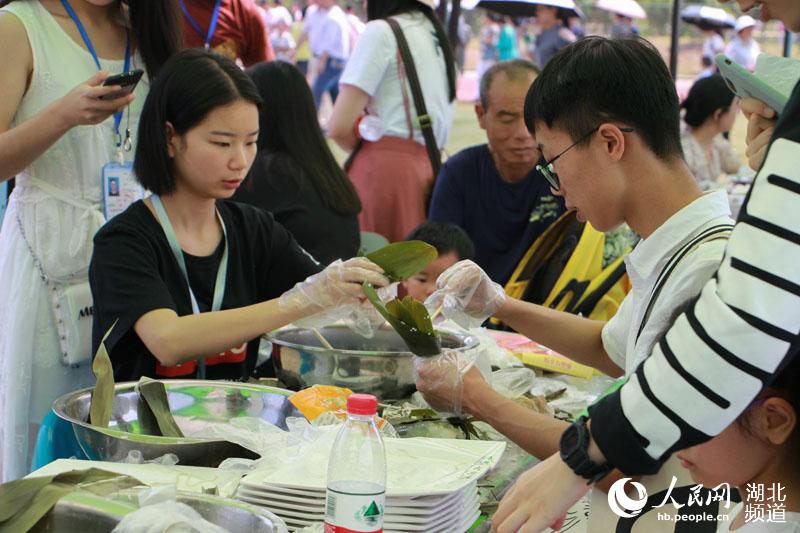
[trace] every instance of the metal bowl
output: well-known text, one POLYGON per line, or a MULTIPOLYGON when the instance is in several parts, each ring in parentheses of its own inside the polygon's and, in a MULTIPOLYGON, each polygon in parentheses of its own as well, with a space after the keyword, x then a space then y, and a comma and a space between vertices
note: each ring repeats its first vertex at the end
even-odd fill
MULTIPOLYGON (((400 399, 409 397, 415 390, 415 382, 413 372, 413 354, 409 352, 403 340, 393 329, 386 327, 378 329, 372 338, 365 338, 353 332, 345 326, 330 326, 320 329, 321 333, 333 347, 333 351, 324 347, 312 330, 301 328, 286 328, 270 334, 268 339, 276 345, 272 357, 278 378, 291 389, 298 390, 317 384, 341 386, 357 392, 374 394, 381 399, 400 399)), ((449 332, 438 331, 442 348, 465 351, 475 348, 479 342, 476 337, 449 332)))
MULTIPOLYGON (((258 458, 253 452, 231 442, 193 438, 178 438, 144 435, 138 420, 139 397, 134 382, 116 383, 112 417, 107 429, 88 424, 92 388, 85 388, 60 397, 53 403, 53 410, 57 416, 71 424, 80 447, 89 459, 119 462, 126 458, 130 451, 139 450, 146 461, 171 453, 177 455, 181 465, 217 467, 224 459, 231 457, 258 458)), ((165 380, 165 385, 172 414, 184 434, 191 434, 193 428, 210 423, 224 423, 236 417, 259 417, 286 430, 286 418, 303 415, 288 401, 291 391, 253 384, 218 381, 186 380, 165 380)))
MULTIPOLYGON (((107 533, 113 530, 125 514, 131 512, 131 507, 121 502, 117 502, 88 493, 71 493, 60 500, 30 531, 37 533, 72 533, 78 531, 82 533, 107 533)), ((230 531, 236 531, 260 533, 287 533, 288 529, 284 521, 273 513, 263 508, 234 500, 213 496, 178 492, 177 501, 187 504, 199 513, 205 519, 230 531)))

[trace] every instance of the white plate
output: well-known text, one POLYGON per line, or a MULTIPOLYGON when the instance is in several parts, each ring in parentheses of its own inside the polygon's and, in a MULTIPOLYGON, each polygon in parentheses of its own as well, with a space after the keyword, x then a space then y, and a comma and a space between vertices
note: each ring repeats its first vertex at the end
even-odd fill
MULTIPOLYGON (((387 476, 387 496, 395 497, 401 496, 444 495, 461 490, 479 478, 496 465, 505 448, 505 442, 422 438, 400 439, 386 438, 387 476)), ((270 467, 257 470, 246 476, 243 481, 246 485, 271 485, 319 493, 325 493, 327 463, 333 436, 326 436, 313 447, 308 449, 303 461, 277 461, 270 467)))
MULTIPOLYGON (((237 498, 269 508, 276 507, 287 509, 310 512, 317 514, 325 514, 325 500, 305 501, 299 498, 295 499, 274 494, 270 495, 240 488, 237 494, 237 498)), ((386 507, 386 515, 393 515, 416 516, 422 518, 461 507, 465 501, 470 501, 477 496, 477 491, 474 487, 472 490, 443 501, 441 505, 434 507, 410 507, 388 500, 386 507)))
MULTIPOLYGON (((450 522, 454 514, 459 515, 465 510, 478 509, 479 502, 477 492, 462 501, 455 502, 428 515, 407 514, 398 509, 386 506, 385 523, 389 525, 412 524, 421 526, 434 527, 443 522, 450 522)), ((240 494, 238 498, 242 501, 263 507, 285 518, 295 518, 307 520, 324 520, 325 508, 309 508, 304 506, 272 501, 240 494)))
MULTIPOLYGON (((264 498, 325 507, 325 493, 313 494, 289 488, 290 493, 282 487, 266 486, 241 483, 239 491, 247 491, 250 495, 264 498)), ((388 505, 395 507, 403 507, 425 509, 434 509, 450 503, 455 500, 461 498, 465 495, 477 492, 476 484, 474 483, 461 490, 446 495, 438 496, 398 497, 387 496, 386 500, 388 505)))
MULTIPOLYGON (((455 527, 450 526, 432 530, 425 533, 462 533, 467 531, 473 525, 480 515, 480 511, 476 510, 475 512, 467 516, 455 527)), ((311 525, 323 523, 320 521, 316 521, 284 519, 290 529, 293 530, 301 529, 311 525)), ((408 529, 392 529, 384 526, 383 533, 408 533, 408 529)))
MULTIPOLYGON (((479 503, 477 493, 471 499, 456 507, 437 513, 431 517, 426 517, 385 514, 384 529, 399 529, 405 531, 429 531, 441 528, 445 528, 451 531, 458 526, 463 515, 471 516, 475 511, 479 511, 479 503)), ((288 509, 272 505, 266 505, 254 499, 240 497, 241 501, 266 508, 287 521, 296 520, 315 522, 321 522, 325 520, 325 511, 318 512, 288 509)))

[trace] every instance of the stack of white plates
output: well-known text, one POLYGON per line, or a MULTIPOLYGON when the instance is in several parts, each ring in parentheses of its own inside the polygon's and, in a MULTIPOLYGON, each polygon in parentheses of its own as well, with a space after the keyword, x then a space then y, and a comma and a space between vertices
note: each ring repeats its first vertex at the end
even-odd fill
MULTIPOLYGON (((412 439, 385 439, 387 462, 387 481, 384 531, 425 532, 465 532, 480 516, 476 481, 497 463, 506 445, 501 442, 416 438, 412 439)), ((327 456, 331 446, 327 442, 287 462, 274 462, 269 466, 254 471, 242 479, 237 494, 240 500, 265 507, 286 521, 290 528, 299 529, 325 520, 327 456)))
MULTIPOLYGON (((437 532, 448 533, 466 531, 479 517, 477 485, 473 482, 461 490, 446 495, 398 497, 387 494, 383 529, 387 532, 437 532)), ((325 517, 325 491, 302 489, 295 487, 249 483, 245 481, 240 485, 237 497, 242 501, 267 508, 285 521, 290 528, 301 529, 312 524, 323 522, 325 517)))

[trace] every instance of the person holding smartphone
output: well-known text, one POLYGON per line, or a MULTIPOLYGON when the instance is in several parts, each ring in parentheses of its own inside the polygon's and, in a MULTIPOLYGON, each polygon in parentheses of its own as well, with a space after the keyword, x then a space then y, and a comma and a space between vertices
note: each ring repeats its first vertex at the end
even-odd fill
POLYGON ((65 308, 57 303, 60 297, 82 296, 88 303, 81 308, 91 310, 87 276, 93 235, 104 221, 99 206, 104 192, 101 183, 102 167, 117 157, 123 137, 135 138, 139 111, 149 84, 144 80, 133 93, 108 100, 102 98, 121 90, 120 86, 102 86, 107 76, 142 67, 152 78, 167 58, 180 49, 180 12, 175 0, 153 2, 109 0, 2 0, 0 4, 0 180, 17 179, 0 236, 0 450, 0 481, 22 477, 29 469, 29 454, 39 425, 56 397, 92 383, 90 338, 65 331, 64 324, 79 325, 91 334, 90 318, 80 318, 80 312, 65 314, 65 308))

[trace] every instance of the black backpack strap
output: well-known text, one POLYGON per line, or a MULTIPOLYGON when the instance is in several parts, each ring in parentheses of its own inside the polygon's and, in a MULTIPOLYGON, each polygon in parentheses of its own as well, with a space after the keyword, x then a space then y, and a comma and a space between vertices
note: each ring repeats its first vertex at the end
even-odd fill
POLYGON ((427 111, 421 87, 413 59, 406 39, 398 22, 391 17, 386 19, 395 36, 399 52, 403 62, 411 90, 418 119, 432 167, 434 180, 438 177, 441 166, 441 154, 437 145, 432 126, 432 120, 427 111))
POLYGON ((706 229, 687 242, 671 257, 658 277, 643 317, 637 332, 635 344, 638 341, 647 322, 657 299, 667 280, 682 259, 698 246, 707 242, 720 239, 727 239, 734 226, 731 224, 719 224, 706 229))

